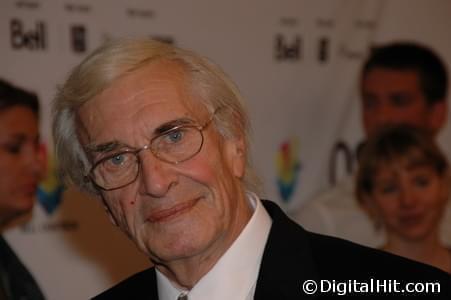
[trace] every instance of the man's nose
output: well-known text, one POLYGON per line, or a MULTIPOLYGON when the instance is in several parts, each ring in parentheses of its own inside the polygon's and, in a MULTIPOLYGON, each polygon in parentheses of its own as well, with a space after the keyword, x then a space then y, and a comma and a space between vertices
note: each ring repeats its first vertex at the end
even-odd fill
POLYGON ((378 122, 379 126, 384 126, 392 124, 396 124, 399 121, 393 109, 390 105, 381 105, 376 113, 375 112, 378 122))
POLYGON ((416 197, 415 193, 411 191, 409 187, 403 187, 401 188, 400 199, 400 203, 402 207, 410 207, 414 205, 416 201, 416 197))
POLYGON ((29 172, 40 179, 45 176, 46 165, 46 161, 47 161, 45 152, 41 145, 30 144, 25 147, 22 153, 22 159, 24 167, 28 169, 29 172))
POLYGON ((151 151, 142 151, 140 154, 141 163, 140 170, 141 175, 140 182, 139 192, 142 194, 146 194, 157 198, 164 197, 170 189, 173 186, 177 184, 178 177, 175 171, 173 166, 169 163, 162 161, 156 157, 151 151))

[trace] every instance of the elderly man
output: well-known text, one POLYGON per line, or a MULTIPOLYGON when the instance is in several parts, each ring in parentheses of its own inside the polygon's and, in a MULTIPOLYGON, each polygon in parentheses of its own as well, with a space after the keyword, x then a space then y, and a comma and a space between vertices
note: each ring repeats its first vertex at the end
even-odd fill
MULTIPOLYGON (((429 131, 435 137, 446 123, 448 108, 446 99, 447 97, 448 79, 446 67, 439 57, 430 49, 421 45, 407 42, 396 42, 377 47, 373 50, 362 68, 360 87, 362 106, 362 122, 367 136, 388 124, 405 124, 429 131)), ((316 232, 350 240, 354 242, 373 247, 380 247, 384 242, 385 238, 384 231, 380 228, 379 220, 371 220, 367 214, 360 208, 355 195, 354 176, 350 176, 331 189, 326 191, 310 201, 307 205, 294 215, 294 219, 309 230, 316 232)), ((441 229, 441 240, 451 248, 451 201, 444 211, 441 229)), ((416 206, 417 211, 422 209, 416 206)), ((427 215, 427 210, 422 212, 427 215)))
POLYGON ((449 276, 435 269, 339 240, 309 233, 288 219, 274 203, 260 200, 252 191, 252 179, 248 157, 247 117, 239 93, 234 85, 218 67, 194 53, 148 39, 114 41, 98 49, 74 69, 56 97, 53 129, 57 156, 63 171, 71 181, 83 189, 97 195, 103 202, 112 222, 128 235, 156 266, 133 276, 94 299, 156 299, 165 300, 188 299, 303 299, 308 296, 301 289, 305 281, 323 278, 343 280, 408 278, 418 280, 433 280, 441 283, 440 297, 450 297, 449 276), (393 270, 384 270, 383 265, 394 266, 393 270))

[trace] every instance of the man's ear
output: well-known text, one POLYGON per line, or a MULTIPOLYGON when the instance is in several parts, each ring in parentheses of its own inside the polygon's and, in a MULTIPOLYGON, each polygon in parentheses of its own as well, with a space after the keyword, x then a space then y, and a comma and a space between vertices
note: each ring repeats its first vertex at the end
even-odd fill
POLYGON ((227 145, 227 152, 229 163, 229 165, 234 176, 238 178, 243 178, 245 173, 247 152, 246 145, 243 138, 239 137, 240 138, 233 138, 226 140, 227 145))
POLYGON ((448 107, 446 99, 442 100, 441 100, 434 103, 429 106, 429 113, 428 118, 429 128, 434 132, 432 133, 437 134, 444 126, 447 120, 448 112, 448 107))

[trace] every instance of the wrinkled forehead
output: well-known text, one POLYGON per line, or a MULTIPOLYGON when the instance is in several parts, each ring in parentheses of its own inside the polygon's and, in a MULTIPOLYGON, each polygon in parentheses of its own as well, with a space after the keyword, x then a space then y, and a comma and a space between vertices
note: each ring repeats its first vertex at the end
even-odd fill
POLYGON ((82 105, 78 111, 79 126, 87 136, 89 140, 112 138, 115 132, 119 136, 124 135, 133 128, 142 127, 151 130, 166 122, 179 118, 190 118, 199 121, 208 114, 207 110, 200 100, 194 95, 184 73, 177 64, 166 62, 159 62, 150 64, 112 82, 109 87, 93 98, 82 105))
POLYGON ((105 104, 110 106, 126 102, 133 99, 138 99, 146 97, 150 101, 155 100, 175 102, 181 101, 187 106, 196 106, 200 104, 199 98, 192 83, 190 76, 185 67, 181 64, 173 61, 163 60, 157 60, 148 63, 130 72, 126 73, 112 81, 102 92, 91 99, 86 103, 95 102, 105 104))

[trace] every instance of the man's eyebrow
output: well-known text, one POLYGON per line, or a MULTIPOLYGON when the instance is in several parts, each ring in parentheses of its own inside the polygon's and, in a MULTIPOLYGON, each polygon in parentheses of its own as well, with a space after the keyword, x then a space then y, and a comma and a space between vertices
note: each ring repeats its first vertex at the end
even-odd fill
POLYGON ((28 140, 32 140, 34 142, 39 142, 40 140, 40 135, 39 133, 34 136, 30 137, 27 135, 23 133, 13 133, 8 135, 7 135, 5 139, 4 139, 7 143, 7 141, 11 142, 16 143, 16 142, 21 143, 28 140))
POLYGON ((430 162, 428 162, 426 158, 421 159, 413 160, 407 163, 406 169, 410 171, 413 170, 421 168, 428 167, 434 168, 434 164, 430 162))
POLYGON ((13 133, 8 136, 8 139, 15 141, 22 141, 27 139, 27 136, 25 134, 21 133, 13 133))
POLYGON ((101 152, 99 153, 105 152, 109 152, 125 146, 124 144, 118 141, 113 141, 109 142, 100 144, 89 144, 84 147, 86 152, 90 153, 97 152, 101 152))
MULTIPOLYGON (((114 141, 108 142, 100 144, 87 144, 84 148, 87 153, 92 153, 96 152, 99 153, 106 152, 110 152, 124 147, 128 147, 127 145, 116 140, 114 141)), ((195 124, 195 120, 188 118, 179 118, 181 119, 172 120, 168 122, 162 124, 155 129, 154 132, 155 135, 161 134, 177 126, 184 125, 190 125, 195 124)))
POLYGON ((172 120, 168 122, 164 123, 159 126, 154 130, 154 134, 157 135, 161 134, 177 126, 184 125, 192 125, 196 123, 193 119, 187 118, 179 118, 181 119, 172 120))

